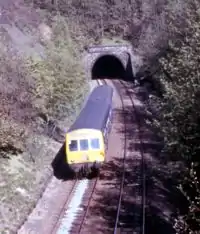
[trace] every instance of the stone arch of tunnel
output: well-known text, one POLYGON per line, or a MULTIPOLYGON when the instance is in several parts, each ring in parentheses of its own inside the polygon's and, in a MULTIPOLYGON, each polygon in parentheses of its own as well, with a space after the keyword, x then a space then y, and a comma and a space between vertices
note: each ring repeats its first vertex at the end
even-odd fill
POLYGON ((92 79, 105 79, 103 78, 112 79, 120 79, 124 78, 125 74, 125 69, 122 63, 119 58, 114 55, 103 55, 96 60, 92 68, 91 75, 92 75, 92 79))

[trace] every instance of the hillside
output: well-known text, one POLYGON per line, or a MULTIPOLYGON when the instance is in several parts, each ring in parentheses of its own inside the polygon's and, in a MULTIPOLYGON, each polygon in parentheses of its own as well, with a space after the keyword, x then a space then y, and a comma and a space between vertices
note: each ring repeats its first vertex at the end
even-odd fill
POLYGON ((41 192, 51 171, 48 168, 59 149, 61 144, 55 140, 56 134, 52 135, 52 127, 57 126, 61 130, 67 128, 73 117, 76 114, 88 88, 88 82, 83 82, 84 76, 81 65, 76 58, 78 55, 78 48, 73 43, 70 37, 66 23, 62 18, 52 18, 51 27, 46 24, 48 14, 35 9, 27 5, 22 1, 1 1, 1 14, 0 18, 1 26, 1 50, 0 54, 1 72, 1 84, 0 88, 1 100, 1 104, 0 113, 1 117, 0 130, 0 187, 0 232, 6 231, 13 232, 26 216, 33 207, 41 192))

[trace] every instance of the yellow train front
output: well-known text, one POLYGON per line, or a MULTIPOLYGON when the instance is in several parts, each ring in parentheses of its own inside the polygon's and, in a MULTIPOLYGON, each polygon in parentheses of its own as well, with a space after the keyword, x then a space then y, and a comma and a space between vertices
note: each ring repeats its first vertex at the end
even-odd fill
POLYGON ((95 88, 90 95, 84 107, 80 113, 78 117, 72 126, 71 126, 66 135, 66 161, 71 170, 76 173, 80 174, 89 174, 94 171, 98 171, 98 170, 106 158, 107 145, 108 139, 108 135, 110 131, 111 126, 112 108, 112 104, 113 90, 110 86, 106 85, 102 85, 95 88))

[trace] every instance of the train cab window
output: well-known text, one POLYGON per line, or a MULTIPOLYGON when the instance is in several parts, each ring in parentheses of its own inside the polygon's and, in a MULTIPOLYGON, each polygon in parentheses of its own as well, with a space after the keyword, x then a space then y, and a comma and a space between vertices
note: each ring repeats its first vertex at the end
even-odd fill
POLYGON ((70 144, 69 145, 69 150, 72 151, 77 151, 78 149, 78 147, 77 140, 71 140, 70 144))
POLYGON ((93 149, 99 149, 100 147, 100 143, 98 138, 94 138, 90 140, 92 150, 93 149))
POLYGON ((88 139, 81 139, 80 142, 80 150, 88 150, 89 148, 88 139))

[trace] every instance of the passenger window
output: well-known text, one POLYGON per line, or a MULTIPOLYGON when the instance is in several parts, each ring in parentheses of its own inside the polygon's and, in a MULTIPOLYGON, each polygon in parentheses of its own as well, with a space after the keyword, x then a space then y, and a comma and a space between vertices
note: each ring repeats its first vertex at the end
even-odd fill
POLYGON ((78 149, 78 147, 77 140, 71 140, 70 144, 69 145, 69 150, 72 151, 77 151, 78 149))
POLYGON ((93 138, 95 139, 91 139, 90 143, 91 141, 91 148, 94 149, 99 149, 100 147, 99 139, 97 138, 93 138))
POLYGON ((80 150, 88 150, 89 146, 88 145, 88 140, 86 139, 81 139, 80 142, 80 150))

